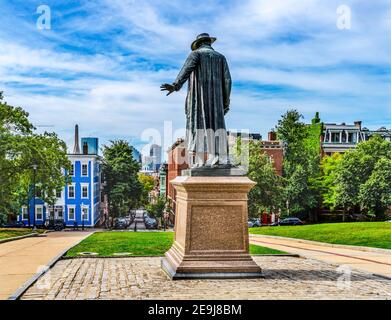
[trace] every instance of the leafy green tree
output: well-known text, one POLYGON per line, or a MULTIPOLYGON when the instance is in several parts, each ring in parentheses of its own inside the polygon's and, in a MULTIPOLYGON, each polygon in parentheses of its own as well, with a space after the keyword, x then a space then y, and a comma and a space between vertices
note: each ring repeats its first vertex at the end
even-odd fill
POLYGON ((317 113, 311 124, 307 125, 300 120, 304 117, 296 110, 289 110, 281 118, 276 126, 278 138, 283 142, 284 150, 283 168, 285 209, 285 214, 289 216, 301 213, 307 213, 312 221, 317 221, 317 210, 320 199, 319 191, 317 188, 316 179, 319 173, 320 153, 320 137, 322 130, 322 124, 317 113))
POLYGON ((135 160, 132 155, 133 148, 125 140, 117 140, 115 141, 110 141, 110 145, 104 145, 102 149, 103 153, 102 173, 104 184, 104 192, 107 196, 109 212, 109 215, 112 219, 112 226, 114 222, 114 218, 129 214, 130 210, 134 209, 139 203, 142 191, 142 187, 138 177, 138 173, 140 166, 135 160))
POLYGON ((162 221, 164 213, 166 210, 168 202, 165 196, 159 196, 154 200, 156 201, 147 204, 146 207, 147 212, 153 217, 154 217, 160 220, 160 224, 162 224, 162 221))
POLYGON ((374 169, 371 174, 368 180, 363 184, 360 187, 358 198, 361 208, 364 211, 371 217, 376 217, 382 219, 384 218, 384 214, 389 206, 391 206, 391 159, 381 158, 375 165, 374 169))
MULTIPOLYGON (((377 185, 380 187, 384 187, 379 179, 379 173, 382 170, 377 163, 385 164, 387 160, 391 160, 391 143, 382 139, 379 135, 375 135, 367 141, 359 143, 356 149, 350 150, 344 154, 341 163, 338 165, 336 175, 336 202, 344 211, 351 212, 362 209, 372 217, 375 213, 383 215, 384 211, 381 204, 388 201, 377 198, 383 192, 376 193, 371 196, 368 194, 368 190, 372 190, 373 186, 377 185)), ((385 166, 384 170, 388 169, 385 166)), ((388 172, 382 172, 385 174, 388 172)))
POLYGON ((260 141, 250 141, 248 145, 249 147, 249 160, 248 177, 252 180, 257 183, 251 190, 249 194, 249 198, 248 202, 249 206, 249 216, 254 217, 258 217, 265 212, 269 213, 276 212, 281 208, 281 195, 282 187, 281 182, 281 177, 277 175, 271 158, 270 158, 262 151, 260 141))
POLYGON ((69 169, 70 163, 66 154, 66 146, 64 142, 58 138, 56 134, 50 133, 38 134, 34 133, 35 129, 28 119, 28 113, 19 107, 13 107, 2 101, 2 94, 0 94, 0 208, 0 215, 16 214, 22 205, 28 205, 28 199, 32 197, 31 190, 31 186, 33 182, 33 165, 37 165, 36 178, 36 183, 41 191, 43 200, 49 202, 53 202, 55 197, 55 190, 63 188, 68 181, 68 177, 64 176, 63 169, 69 169))
POLYGON ((335 210, 337 205, 336 200, 337 196, 336 183, 336 174, 338 166, 342 160, 342 155, 339 153, 335 153, 330 156, 326 156, 322 159, 320 167, 320 174, 317 180, 318 187, 321 193, 322 199, 322 206, 332 211, 335 210))
POLYGON ((149 194, 153 189, 155 185, 155 180, 152 176, 141 173, 138 174, 138 179, 142 187, 141 199, 140 200, 141 205, 145 206, 149 201, 149 194))

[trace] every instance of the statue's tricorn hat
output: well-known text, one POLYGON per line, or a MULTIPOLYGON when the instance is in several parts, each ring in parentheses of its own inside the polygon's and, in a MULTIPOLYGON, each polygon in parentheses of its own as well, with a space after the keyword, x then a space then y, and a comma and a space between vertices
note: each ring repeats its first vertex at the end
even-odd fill
POLYGON ((214 37, 210 37, 208 33, 202 33, 197 36, 196 40, 193 41, 191 45, 191 48, 193 51, 199 48, 199 47, 204 40, 209 39, 211 42, 212 43, 216 41, 216 38, 214 37))

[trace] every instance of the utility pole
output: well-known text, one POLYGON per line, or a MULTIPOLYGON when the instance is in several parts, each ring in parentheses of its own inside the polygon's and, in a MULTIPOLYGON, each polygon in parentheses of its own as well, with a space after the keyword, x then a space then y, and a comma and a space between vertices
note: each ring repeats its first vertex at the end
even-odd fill
POLYGON ((33 231, 36 231, 36 200, 35 202, 36 194, 36 176, 37 166, 35 163, 33 166, 33 231))

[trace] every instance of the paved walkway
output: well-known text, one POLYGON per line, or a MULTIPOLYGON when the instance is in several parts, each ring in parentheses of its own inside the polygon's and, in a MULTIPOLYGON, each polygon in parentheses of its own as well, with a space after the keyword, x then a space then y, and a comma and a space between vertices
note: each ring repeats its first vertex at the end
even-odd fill
POLYGON ((346 265, 356 269, 371 273, 385 276, 391 278, 391 252, 376 252, 362 251, 354 249, 331 247, 318 244, 303 243, 295 240, 279 238, 264 237, 260 235, 250 235, 250 243, 271 248, 276 249, 314 259, 320 260, 329 263, 339 265, 346 265))
POLYGON ((32 237, 0 244, 0 299, 5 300, 11 295, 27 281, 60 254, 92 233, 89 231, 82 232, 74 231, 56 232, 48 233, 46 237, 32 237))
POLYGON ((23 295, 22 299, 152 299, 160 300, 167 299, 267 299, 374 299, 391 299, 391 281, 363 272, 346 270, 317 260, 301 258, 270 256, 254 256, 254 260, 262 267, 265 278, 253 279, 183 280, 171 281, 161 268, 161 257, 115 258, 82 258, 61 260, 33 286, 23 295))

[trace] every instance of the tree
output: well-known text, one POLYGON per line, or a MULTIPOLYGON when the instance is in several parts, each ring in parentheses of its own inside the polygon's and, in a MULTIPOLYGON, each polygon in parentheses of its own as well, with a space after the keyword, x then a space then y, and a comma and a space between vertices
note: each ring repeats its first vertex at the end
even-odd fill
POLYGON ((311 221, 317 221, 317 216, 316 211, 320 201, 320 197, 316 183, 316 178, 319 173, 320 151, 320 137, 323 125, 320 121, 318 112, 310 125, 307 125, 300 120, 304 117, 295 110, 289 110, 281 118, 276 126, 278 138, 283 142, 284 151, 283 168, 284 191, 285 205, 285 214, 289 216, 301 213, 308 213, 311 221))
POLYGON ((365 183, 360 186, 358 197, 359 202, 362 210, 366 212, 370 217, 384 218, 384 214, 387 209, 391 204, 391 159, 384 158, 380 158, 376 164, 369 178, 365 183))
POLYGON ((156 218, 159 219, 161 224, 162 224, 162 219, 168 203, 167 199, 163 196, 160 196, 156 198, 155 202, 151 203, 149 203, 146 205, 146 209, 151 216, 156 218))
POLYGON ((138 174, 138 179, 140 183, 142 188, 141 197, 140 201, 141 205, 145 205, 148 203, 149 199, 149 194, 153 189, 155 185, 155 180, 152 176, 141 173, 138 174))
POLYGON ((37 165, 36 184, 41 191, 43 200, 50 203, 54 201, 55 197, 55 190, 63 188, 69 179, 63 173, 63 169, 69 169, 70 163, 66 154, 66 146, 64 142, 58 138, 55 133, 50 133, 38 134, 34 133, 35 129, 28 119, 28 113, 19 107, 13 107, 2 101, 2 94, 0 94, 0 138, 1 142, 0 147, 0 215, 17 214, 22 205, 28 205, 28 201, 31 196, 31 187, 33 180, 33 173, 32 164, 37 165))
POLYGON ((248 145, 249 147, 249 160, 248 177, 252 180, 257 183, 251 190, 249 194, 249 198, 248 202, 249 206, 249 215, 256 218, 265 212, 275 212, 279 210, 281 206, 281 177, 278 176, 276 172, 271 159, 261 150, 261 146, 259 141, 250 141, 248 145))
POLYGON ((337 205, 336 198, 337 198, 336 181, 336 172, 338 166, 342 160, 342 155, 339 153, 335 153, 330 156, 326 156, 322 159, 320 167, 320 174, 317 180, 318 187, 321 193, 322 201, 322 206, 330 210, 335 210, 337 205))
POLYGON ((110 145, 104 145, 102 149, 103 155, 102 174, 104 182, 104 191, 107 196, 109 213, 112 219, 112 227, 114 223, 114 218, 129 214, 130 210, 135 208, 139 202, 141 197, 142 187, 138 179, 138 172, 140 168, 139 164, 136 162, 132 155, 133 149, 129 144, 129 143, 123 140, 117 140, 115 141, 110 141, 110 145))
MULTIPOLYGON (((385 187, 387 190, 387 186, 381 185, 379 172, 388 173, 380 171, 387 170, 387 166, 382 170, 377 163, 385 164, 387 160, 391 160, 391 143, 382 139, 379 135, 375 135, 367 141, 359 143, 356 149, 350 150, 344 154, 341 163, 338 165, 336 173, 336 202, 344 211, 351 212, 355 210, 366 209, 363 211, 373 217, 375 210, 380 216, 385 212, 381 207, 376 205, 385 201, 377 198, 376 193, 370 196, 367 191, 372 189, 374 186, 385 187)), ((381 192, 378 196, 383 194, 381 192)))

